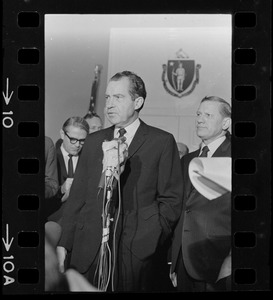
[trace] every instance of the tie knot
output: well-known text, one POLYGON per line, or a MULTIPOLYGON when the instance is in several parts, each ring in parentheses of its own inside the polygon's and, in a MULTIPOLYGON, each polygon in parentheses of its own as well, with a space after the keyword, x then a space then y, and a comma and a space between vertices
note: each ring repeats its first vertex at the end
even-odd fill
POLYGON ((208 146, 204 146, 202 149, 202 151, 200 155, 200 157, 207 157, 207 154, 209 150, 208 146))
POLYGON ((69 158, 70 159, 71 159, 73 155, 72 154, 68 154, 69 158))
POLYGON ((117 131, 119 132, 119 137, 123 137, 126 132, 127 131, 123 128, 121 128, 117 131))

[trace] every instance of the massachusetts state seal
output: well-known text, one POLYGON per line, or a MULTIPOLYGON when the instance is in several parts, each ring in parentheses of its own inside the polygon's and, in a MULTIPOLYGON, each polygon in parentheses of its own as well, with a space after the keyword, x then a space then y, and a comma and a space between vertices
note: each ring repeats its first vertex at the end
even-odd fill
POLYGON ((178 49, 180 50, 176 53, 178 58, 174 60, 168 60, 167 65, 163 63, 163 70, 162 77, 163 85, 166 91, 173 96, 179 97, 180 98, 184 96, 188 95, 193 91, 195 87, 199 82, 199 70, 202 66, 199 64, 195 65, 195 61, 191 59, 184 53, 182 49, 178 49))

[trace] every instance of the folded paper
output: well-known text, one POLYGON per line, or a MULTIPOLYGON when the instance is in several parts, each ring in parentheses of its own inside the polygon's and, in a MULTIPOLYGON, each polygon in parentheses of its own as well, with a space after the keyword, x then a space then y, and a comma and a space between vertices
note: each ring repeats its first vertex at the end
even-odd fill
POLYGON ((190 162, 189 167, 189 176, 192 183, 196 190, 205 197, 210 200, 217 198, 228 192, 231 192, 231 185, 232 161, 230 157, 214 157, 208 158, 200 157, 196 157, 190 162))

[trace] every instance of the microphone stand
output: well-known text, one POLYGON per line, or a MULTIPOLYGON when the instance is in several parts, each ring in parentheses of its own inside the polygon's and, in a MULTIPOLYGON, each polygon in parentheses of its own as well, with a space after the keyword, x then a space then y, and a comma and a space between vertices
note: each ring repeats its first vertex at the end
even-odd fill
POLYGON ((99 270, 98 281, 98 286, 99 290, 105 291, 107 290, 110 279, 112 279, 112 291, 114 291, 114 276, 116 260, 116 249, 115 240, 116 228, 120 214, 121 204, 121 194, 119 178, 121 172, 119 156, 120 158, 120 143, 118 143, 118 163, 117 167, 107 167, 104 174, 105 178, 104 191, 103 197, 102 220, 102 239, 100 251, 100 255, 98 263, 99 270), (119 202, 117 212, 115 212, 115 223, 114 221, 114 217, 111 217, 110 206, 112 198, 113 193, 116 183, 118 184, 118 194, 119 202), (109 246, 110 230, 110 222, 113 222, 112 245, 109 246), (112 249, 113 251, 113 257, 112 254, 112 249))
POLYGON ((106 292, 110 279, 111 275, 112 261, 112 256, 111 249, 109 245, 110 231, 110 224, 113 220, 110 213, 110 207, 113 191, 113 181, 115 177, 114 172, 111 167, 108 167, 105 172, 105 183, 103 199, 102 224, 102 238, 100 254, 99 263, 98 289, 106 292))
POLYGON ((113 191, 113 177, 114 179, 113 170, 112 172, 111 168, 107 168, 105 172, 105 182, 106 194, 105 192, 106 202, 105 206, 103 209, 104 213, 103 213, 106 218, 105 221, 105 223, 103 223, 103 236, 102 243, 107 242, 108 242, 109 238, 110 228, 110 221, 113 221, 110 219, 110 215, 109 208, 112 197, 113 191))

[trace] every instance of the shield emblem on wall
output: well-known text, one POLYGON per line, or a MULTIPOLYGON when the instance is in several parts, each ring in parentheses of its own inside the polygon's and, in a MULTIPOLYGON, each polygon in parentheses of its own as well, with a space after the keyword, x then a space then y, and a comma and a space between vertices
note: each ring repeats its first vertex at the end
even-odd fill
POLYGON ((168 63, 163 65, 163 70, 162 79, 164 87, 167 92, 172 95, 180 98, 184 96, 189 95, 194 89, 197 83, 199 83, 199 70, 201 66, 200 64, 195 65, 195 61, 191 59, 185 59, 181 57, 180 59, 172 60, 168 60, 168 63))
POLYGON ((167 76, 169 83, 172 87, 177 93, 182 93, 182 92, 187 90, 191 84, 193 80, 194 76, 194 68, 195 64, 194 60, 170 60, 168 61, 167 70, 167 76))

